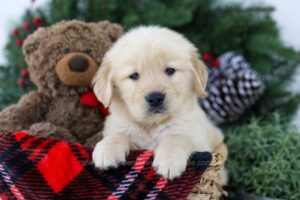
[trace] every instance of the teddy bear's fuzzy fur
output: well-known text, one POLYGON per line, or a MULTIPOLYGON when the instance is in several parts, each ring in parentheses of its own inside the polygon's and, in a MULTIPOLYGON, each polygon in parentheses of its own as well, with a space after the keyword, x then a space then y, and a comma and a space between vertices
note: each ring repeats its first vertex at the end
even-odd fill
POLYGON ((28 65, 31 79, 37 87, 37 90, 24 95, 16 105, 12 105, 3 110, 0 114, 0 132, 9 132, 19 130, 28 130, 32 135, 51 136, 67 140, 71 142, 75 141, 84 144, 90 145, 99 140, 104 118, 98 109, 85 106, 80 104, 80 96, 91 88, 86 82, 90 82, 92 78, 90 74, 86 76, 79 74, 80 72, 73 73, 67 78, 72 79, 73 75, 78 84, 70 85, 63 83, 62 79, 58 76, 59 70, 55 70, 57 65, 68 53, 78 53, 83 54, 94 60, 95 65, 99 66, 105 53, 112 45, 115 40, 122 34, 122 30, 121 26, 105 21, 97 23, 87 23, 75 21, 63 21, 46 28, 40 28, 25 40, 23 47, 23 51, 25 55, 25 59, 28 65), (82 79, 90 79, 85 80, 85 85, 81 83, 82 79))

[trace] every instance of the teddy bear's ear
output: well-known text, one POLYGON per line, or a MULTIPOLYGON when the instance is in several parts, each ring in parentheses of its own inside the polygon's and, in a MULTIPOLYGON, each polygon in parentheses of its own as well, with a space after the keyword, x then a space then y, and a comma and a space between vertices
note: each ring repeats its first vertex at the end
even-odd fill
POLYGON ((105 32, 110 38, 112 42, 114 42, 123 34, 123 30, 122 26, 114 23, 112 23, 108 21, 101 21, 96 24, 98 31, 105 32))
POLYGON ((37 50, 38 46, 42 40, 45 36, 44 33, 46 32, 45 29, 46 28, 39 28, 39 29, 34 32, 34 33, 30 35, 26 38, 22 47, 23 52, 25 56, 30 54, 36 50, 37 50))

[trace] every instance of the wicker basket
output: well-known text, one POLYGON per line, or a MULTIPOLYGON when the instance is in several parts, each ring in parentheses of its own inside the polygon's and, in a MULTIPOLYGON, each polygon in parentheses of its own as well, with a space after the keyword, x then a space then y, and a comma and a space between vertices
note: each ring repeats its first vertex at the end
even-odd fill
POLYGON ((219 200, 223 195, 227 197, 227 192, 223 190, 221 178, 221 171, 224 170, 224 164, 227 158, 227 148, 225 145, 220 148, 221 152, 218 149, 213 155, 213 156, 211 164, 207 170, 205 172, 202 177, 200 181, 194 188, 190 194, 187 199, 190 200, 219 200))

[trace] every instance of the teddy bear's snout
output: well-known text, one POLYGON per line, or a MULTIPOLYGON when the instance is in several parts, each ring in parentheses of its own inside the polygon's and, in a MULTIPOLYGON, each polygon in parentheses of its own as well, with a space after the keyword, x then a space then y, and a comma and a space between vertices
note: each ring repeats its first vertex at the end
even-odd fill
POLYGON ((71 52, 66 55, 59 60, 55 67, 55 70, 58 77, 63 84, 70 86, 90 86, 91 84, 92 79, 95 74, 97 70, 99 65, 96 62, 91 56, 85 53, 79 52, 71 52))
POLYGON ((71 71, 76 72, 82 72, 86 71, 90 64, 89 63, 88 59, 83 56, 80 55, 76 55, 74 56, 69 60, 68 65, 71 71))

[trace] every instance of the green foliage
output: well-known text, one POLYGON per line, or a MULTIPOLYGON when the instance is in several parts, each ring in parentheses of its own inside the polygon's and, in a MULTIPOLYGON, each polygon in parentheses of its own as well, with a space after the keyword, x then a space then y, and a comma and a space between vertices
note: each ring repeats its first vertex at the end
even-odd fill
POLYGON ((20 88, 18 84, 18 82, 20 71, 24 68, 22 67, 12 67, 0 66, 0 109, 2 108, 1 106, 8 105, 14 102, 20 98, 20 95, 24 94, 31 90, 34 86, 30 83, 26 84, 24 87, 20 88), (17 76, 15 75, 18 74, 17 76))
POLYGON ((256 118, 252 118, 249 123, 227 130, 226 141, 230 150, 229 159, 227 163, 227 167, 230 173, 230 185, 243 191, 250 193, 254 193, 261 196, 266 196, 275 198, 294 200, 300 199, 300 183, 299 179, 300 175, 300 156, 299 152, 300 146, 300 133, 294 128, 279 114, 273 114, 271 117, 265 120, 260 120, 256 118))
POLYGON ((8 66, 0 66, 0 110, 8 105, 17 101, 22 95, 35 88, 33 84, 27 79, 25 79, 26 82, 24 86, 21 87, 18 82, 21 78, 21 71, 28 68, 24 60, 24 56, 22 52, 21 47, 16 44, 18 40, 22 42, 26 39, 26 37, 39 27, 34 24, 33 20, 35 16, 39 16, 43 21, 44 25, 47 25, 43 12, 39 9, 33 12, 27 10, 25 13, 20 23, 16 26, 15 30, 19 33, 15 34, 11 34, 9 37, 9 41, 6 46, 5 50, 5 54, 7 59, 8 66), (28 23, 28 28, 26 29, 23 28, 24 23, 28 23))

